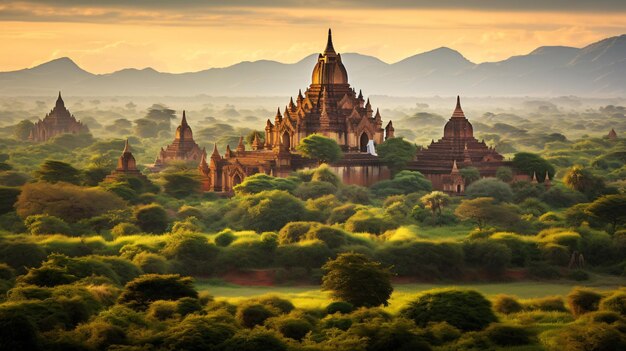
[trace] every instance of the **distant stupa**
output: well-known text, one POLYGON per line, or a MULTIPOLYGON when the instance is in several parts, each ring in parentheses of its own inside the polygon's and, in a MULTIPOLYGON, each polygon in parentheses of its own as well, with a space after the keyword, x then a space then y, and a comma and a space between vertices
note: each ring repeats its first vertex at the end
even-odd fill
POLYGON ((35 123, 33 128, 30 133, 29 140, 37 142, 41 142, 46 141, 57 135, 68 133, 75 134, 84 133, 88 133, 89 129, 74 117, 65 106, 60 91, 54 108, 46 115, 44 119, 35 123))

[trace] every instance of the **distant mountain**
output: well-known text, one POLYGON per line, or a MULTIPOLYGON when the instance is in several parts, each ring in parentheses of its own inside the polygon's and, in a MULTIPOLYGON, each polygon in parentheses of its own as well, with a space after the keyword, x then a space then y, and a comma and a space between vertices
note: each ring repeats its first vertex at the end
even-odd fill
MULTIPOLYGON (((617 96, 626 94, 626 35, 605 39, 582 48, 555 46, 540 47, 526 55, 514 56, 502 61, 477 64, 471 62, 457 51, 444 47, 412 56, 392 64, 386 63, 375 57, 354 53, 347 53, 342 55, 352 86, 368 95, 373 94, 398 96, 463 94, 470 96, 553 96, 568 95, 591 96, 617 96)), ((206 94, 220 96, 258 96, 295 95, 299 89, 305 89, 310 82, 312 69, 318 54, 312 54, 293 64, 288 64, 266 60, 241 62, 232 66, 178 74, 159 72, 151 68, 139 69, 126 69, 106 74, 92 74, 82 69, 69 58, 60 58, 29 69, 0 73, 0 95, 51 95, 62 89, 67 95, 130 95, 138 96, 161 95, 189 95, 206 94)))

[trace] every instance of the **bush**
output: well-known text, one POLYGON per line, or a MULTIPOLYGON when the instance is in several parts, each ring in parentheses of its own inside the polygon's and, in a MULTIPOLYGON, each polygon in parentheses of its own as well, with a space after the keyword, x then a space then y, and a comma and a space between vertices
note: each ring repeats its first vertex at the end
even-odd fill
POLYGON ((491 308, 491 303, 482 295, 475 291, 469 290, 445 289, 443 290, 431 290, 420 295, 417 299, 410 303, 405 308, 401 310, 401 315, 412 320, 419 326, 425 327, 429 322, 441 322, 445 321, 455 327, 465 331, 477 330, 481 330, 491 323, 498 321, 491 308))
POLYGON ((322 181, 314 181, 310 182, 306 182, 301 184, 295 189, 294 194, 298 197, 305 200, 310 199, 318 198, 322 196, 333 194, 337 193, 337 187, 332 184, 328 182, 322 181))
POLYGON ((499 313, 506 314, 516 313, 522 311, 523 307, 515 298, 510 296, 504 295, 497 295, 494 299, 493 306, 494 310, 499 313))
POLYGON ((278 241, 280 245, 296 243, 303 239, 306 234, 310 231, 312 227, 318 226, 319 224, 315 222, 289 222, 282 228, 280 230, 278 234, 278 241))
POLYGON ((162 256, 157 254, 145 252, 140 252, 133 257, 133 263, 139 267, 144 273, 163 274, 167 273, 168 267, 168 263, 166 259, 162 256))
POLYGON ((236 237, 231 230, 224 230, 216 235, 214 239, 215 244, 220 247, 225 247, 229 246, 232 242, 236 240, 236 237))
POLYGON ((202 351, 209 350, 216 350, 218 346, 230 339, 235 333, 236 329, 232 326, 220 321, 213 320, 209 317, 193 315, 190 315, 170 329, 167 330, 163 342, 163 349, 168 350, 202 351))
POLYGON ((185 297, 190 297, 197 298, 198 294, 194 288, 192 279, 189 277, 181 277, 178 275, 169 275, 147 274, 135 279, 126 284, 123 291, 118 300, 118 303, 127 305, 132 308, 138 310, 144 310, 149 306, 151 302, 159 300, 176 300, 185 297))
POLYGON ((616 328, 604 323, 589 323, 582 325, 570 325, 560 330, 557 336, 555 344, 561 349, 571 351, 586 351, 590 350, 597 351, 610 351, 626 349, 626 341, 621 333, 616 328))
POLYGON ((264 305, 260 303, 250 302, 252 303, 243 303, 238 306, 236 316, 237 321, 243 326, 247 328, 253 328, 254 326, 261 325, 269 318, 274 316, 278 313, 276 310, 270 307, 264 305))
POLYGON ((468 198, 490 197, 494 199, 498 202, 511 202, 513 199, 513 193, 510 186, 506 183, 494 178, 486 178, 477 181, 471 184, 465 189, 465 193, 468 198))
POLYGON ((525 345, 531 343, 531 335, 530 331, 523 327, 503 324, 491 324, 484 332, 487 337, 494 343, 500 346, 508 346, 525 345))
POLYGON ((237 216, 237 218, 232 218, 233 222, 240 222, 244 228, 254 230, 258 232, 271 231, 275 231, 279 230, 289 222, 298 221, 304 219, 307 213, 302 201, 295 197, 284 191, 275 190, 273 191, 267 191, 244 197, 239 204, 239 208, 228 215, 233 216, 237 216))
POLYGON ((483 268, 491 274, 500 275, 505 271, 511 260, 511 251, 506 245, 488 239, 486 240, 478 240, 468 241, 463 244, 463 249, 465 254, 466 262, 473 266, 483 268))
POLYGON ((326 307, 325 312, 330 315, 336 313, 346 314, 350 313, 354 310, 354 306, 351 304, 347 302, 341 301, 334 301, 336 302, 332 302, 326 307))
POLYGON ((562 297, 545 297, 539 298, 531 299, 524 303, 525 309, 533 310, 537 310, 547 312, 566 312, 567 310, 563 301, 562 297))
POLYGON ((286 316, 282 316, 271 318, 267 321, 266 325, 271 328, 281 333, 284 337, 300 341, 314 328, 303 316, 297 315, 288 315, 286 316))
POLYGON ((115 238, 122 236, 128 235, 137 234, 141 232, 141 229, 135 225, 131 223, 120 223, 116 225, 111 229, 111 233, 115 238))
POLYGON ((367 233, 376 234, 380 234, 399 225, 399 223, 394 223, 389 220, 376 211, 374 210, 365 210, 365 209, 357 212, 346 221, 345 225, 345 229, 351 232, 367 233))
POLYGON ((347 243, 346 237, 346 233, 339 229, 328 226, 323 225, 313 227, 307 232, 305 238, 308 240, 319 240, 325 243, 330 249, 337 248, 347 243))
POLYGON ((610 311, 618 313, 623 317, 626 317, 626 291, 616 291, 611 295, 603 299, 600 303, 600 309, 604 311, 610 311))
POLYGON ((61 219, 56 217, 45 214, 40 215, 36 215, 28 216, 25 220, 25 224, 31 234, 36 235, 59 234, 63 234, 67 235, 71 234, 71 230, 68 224, 61 219))
POLYGON ((30 318, 17 311, 12 311, 0 310, 0 350, 16 350, 33 351, 42 350, 38 333, 37 327, 30 318))
POLYGON ((580 281, 585 281, 590 279, 590 275, 586 272, 583 270, 577 269, 579 270, 574 270, 568 273, 566 277, 571 280, 580 281))
POLYGON ((410 171, 401 171, 396 174, 393 179, 380 181, 371 186, 370 190, 371 190, 373 194, 380 198, 382 198, 393 195, 408 194, 415 192, 422 191, 428 192, 432 191, 432 184, 424 175, 419 172, 410 171))
POLYGON ((27 267, 36 267, 40 266, 47 256, 44 250, 38 245, 33 243, 13 242, 8 242, 0 239, 0 262, 4 262, 16 270, 20 275, 27 271, 27 267))
POLYGON ((173 301, 158 300, 151 303, 147 311, 147 315, 153 318, 157 319, 161 321, 171 318, 177 317, 177 302, 173 301))
POLYGON ((138 207, 134 212, 134 216, 137 223, 143 232, 159 234, 166 231, 168 224, 168 217, 164 208, 157 204, 151 204, 138 207))
POLYGON ((0 215, 10 212, 14 211, 14 206, 20 193, 21 192, 19 188, 0 186, 0 215))
POLYGON ((567 303, 569 308, 574 315, 575 316, 579 316, 586 313, 598 310, 599 305, 602 295, 592 290, 587 289, 583 288, 574 288, 567 296, 567 303))
POLYGON ((287 345, 283 342, 279 336, 272 332, 260 328, 249 331, 241 331, 224 343, 221 349, 223 351, 257 351, 261 350, 266 351, 287 351, 287 345))

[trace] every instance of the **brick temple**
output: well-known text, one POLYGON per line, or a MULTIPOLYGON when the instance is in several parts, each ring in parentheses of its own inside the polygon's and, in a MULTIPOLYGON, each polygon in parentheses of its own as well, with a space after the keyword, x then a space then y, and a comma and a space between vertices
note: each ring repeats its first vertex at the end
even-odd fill
POLYGON ((58 135, 69 133, 73 134, 88 133, 89 131, 88 127, 76 119, 65 106, 60 91, 54 108, 45 116, 43 120, 39 119, 34 125, 29 136, 29 140, 37 142, 44 142, 58 135))
POLYGON ((383 120, 377 108, 375 114, 369 99, 365 100, 361 92, 357 93, 349 84, 347 71, 333 45, 331 32, 329 29, 326 47, 323 53, 319 54, 317 62, 313 69, 311 83, 304 93, 299 91, 295 101, 292 97, 281 113, 280 107, 273 119, 268 119, 265 126, 264 142, 261 142, 259 136, 255 135, 249 150, 245 147, 242 137, 234 150, 227 146, 222 156, 215 145, 210 157, 203 156, 200 161, 199 170, 202 176, 204 190, 229 192, 249 175, 261 173, 277 176, 287 176, 294 170, 317 166, 316 161, 302 157, 295 149, 302 139, 312 134, 320 134, 335 140, 345 153, 343 159, 329 166, 348 184, 370 185, 375 182, 389 177, 389 171, 375 156, 367 152, 368 144, 378 144, 395 135, 391 121, 383 129, 383 120))
POLYGON ((111 172, 111 174, 107 175, 104 181, 107 182, 113 182, 117 181, 122 180, 127 177, 136 177, 142 179, 148 179, 137 169, 135 157, 132 154, 128 139, 126 139, 125 143, 124 148, 120 157, 119 157, 116 169, 111 172))
POLYGON ((193 132, 187 121, 185 112, 184 110, 180 124, 177 128, 175 133, 175 137, 172 143, 161 149, 153 165, 149 167, 152 171, 159 171, 169 164, 176 161, 189 162, 187 161, 198 162, 204 157, 206 157, 206 150, 200 148, 193 138, 193 132))

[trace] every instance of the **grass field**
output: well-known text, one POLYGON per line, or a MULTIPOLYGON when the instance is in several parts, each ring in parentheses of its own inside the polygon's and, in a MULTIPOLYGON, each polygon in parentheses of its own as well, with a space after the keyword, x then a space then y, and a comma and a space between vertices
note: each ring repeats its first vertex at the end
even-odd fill
MULTIPOLYGON (((564 281, 542 282, 533 281, 506 283, 481 283, 465 284, 443 283, 422 283, 398 284, 394 286, 394 291, 387 307, 385 309, 390 312, 396 312, 415 297, 419 293, 425 290, 450 287, 474 289, 488 296, 503 294, 513 295, 523 299, 556 295, 565 296, 574 286, 585 286, 600 290, 614 289, 620 286, 626 285, 626 280, 618 277, 600 276, 595 276, 589 281, 584 282, 564 281)), ((199 291, 206 291, 218 300, 224 300, 234 303, 252 297, 271 294, 289 299, 297 308, 323 308, 331 301, 327 292, 322 292, 318 286, 262 286, 258 287, 233 285, 214 280, 198 279, 195 284, 199 291)))

